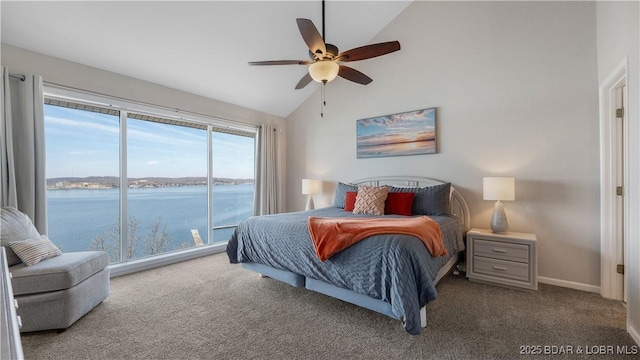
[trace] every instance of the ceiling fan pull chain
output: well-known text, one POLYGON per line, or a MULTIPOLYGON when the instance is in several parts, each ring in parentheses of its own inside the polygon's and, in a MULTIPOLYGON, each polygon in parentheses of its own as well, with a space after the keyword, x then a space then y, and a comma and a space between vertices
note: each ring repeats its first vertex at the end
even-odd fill
POLYGON ((320 101, 321 105, 321 118, 323 118, 324 100, 324 84, 322 84, 321 87, 321 97, 320 101))
POLYGON ((323 118, 323 112, 325 105, 326 107, 326 102, 325 87, 326 83, 323 82, 321 86, 321 118, 323 118))
POLYGON ((323 83, 322 86, 322 96, 323 106, 326 106, 326 91, 325 89, 326 83, 323 83))

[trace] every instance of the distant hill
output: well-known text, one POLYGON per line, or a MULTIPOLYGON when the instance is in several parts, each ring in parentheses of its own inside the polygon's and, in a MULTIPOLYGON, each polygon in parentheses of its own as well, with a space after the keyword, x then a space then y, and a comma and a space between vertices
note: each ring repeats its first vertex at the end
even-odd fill
MULTIPOLYGON (((118 188, 120 184, 120 178, 112 176, 92 176, 90 177, 68 177, 50 178, 46 180, 47 189, 77 189, 81 188, 90 189, 99 189, 118 188)), ((147 177, 143 178, 128 178, 128 187, 134 188, 167 187, 207 185, 207 177, 181 177, 177 178, 161 177, 147 177)), ((213 177, 213 185, 229 185, 250 184, 254 184, 254 179, 242 179, 220 178, 213 177)))

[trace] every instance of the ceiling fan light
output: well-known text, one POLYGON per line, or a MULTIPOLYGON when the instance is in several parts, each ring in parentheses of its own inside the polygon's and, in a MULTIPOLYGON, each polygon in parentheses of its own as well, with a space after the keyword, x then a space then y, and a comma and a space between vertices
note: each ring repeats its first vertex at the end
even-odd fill
POLYGON ((309 65, 309 73, 313 80, 323 83, 329 82, 333 80, 337 77, 339 70, 339 66, 336 62, 328 60, 322 61, 317 61, 309 65))

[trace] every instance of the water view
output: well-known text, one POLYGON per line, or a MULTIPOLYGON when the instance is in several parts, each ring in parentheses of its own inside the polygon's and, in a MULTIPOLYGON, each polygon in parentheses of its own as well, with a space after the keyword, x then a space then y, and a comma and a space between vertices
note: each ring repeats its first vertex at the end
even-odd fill
POLYGON ((238 223, 252 214, 253 202, 253 183, 255 164, 255 132, 250 128, 230 131, 227 127, 210 126, 184 119, 166 118, 161 114, 152 117, 127 109, 117 110, 46 98, 45 113, 46 163, 48 206, 48 234, 51 240, 65 252, 93 250, 106 250, 111 262, 119 262, 228 240, 238 223), (212 209, 208 209, 206 173, 212 176, 212 209), (213 235, 208 239, 208 219, 212 219, 213 235), (127 216, 120 224, 120 209, 124 209, 127 216), (121 203, 121 191, 126 191, 126 203, 121 203), (121 176, 127 177, 127 185, 121 184, 121 176), (121 247, 121 233, 127 236, 121 247), (126 167, 125 175, 121 175, 123 163, 126 167))
MULTIPOLYGON (((181 186, 179 187, 137 188, 127 188, 129 224, 127 228, 134 247, 128 250, 130 259, 157 253, 196 246, 197 240, 193 230, 197 231, 204 244, 208 244, 207 233, 207 186, 181 186)), ((68 189, 47 191, 49 232, 49 238, 63 251, 110 250, 111 262, 117 261, 117 246, 120 200, 118 187, 109 189, 68 189)), ((235 227, 226 225, 235 225, 252 214, 253 200, 253 184, 242 184, 213 186, 213 226, 224 228, 214 231, 211 243, 227 241, 235 227)))

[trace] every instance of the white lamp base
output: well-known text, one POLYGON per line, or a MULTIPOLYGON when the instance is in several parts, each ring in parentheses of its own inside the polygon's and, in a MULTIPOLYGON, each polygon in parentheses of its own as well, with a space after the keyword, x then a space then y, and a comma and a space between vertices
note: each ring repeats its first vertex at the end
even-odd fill
POLYGON ((508 223, 505 211, 502 202, 498 200, 495 204, 490 226, 492 231, 499 234, 504 234, 508 232, 508 223))
POLYGON ((305 209, 306 211, 315 209, 314 208, 314 202, 312 196, 313 195, 308 195, 308 197, 305 209))

